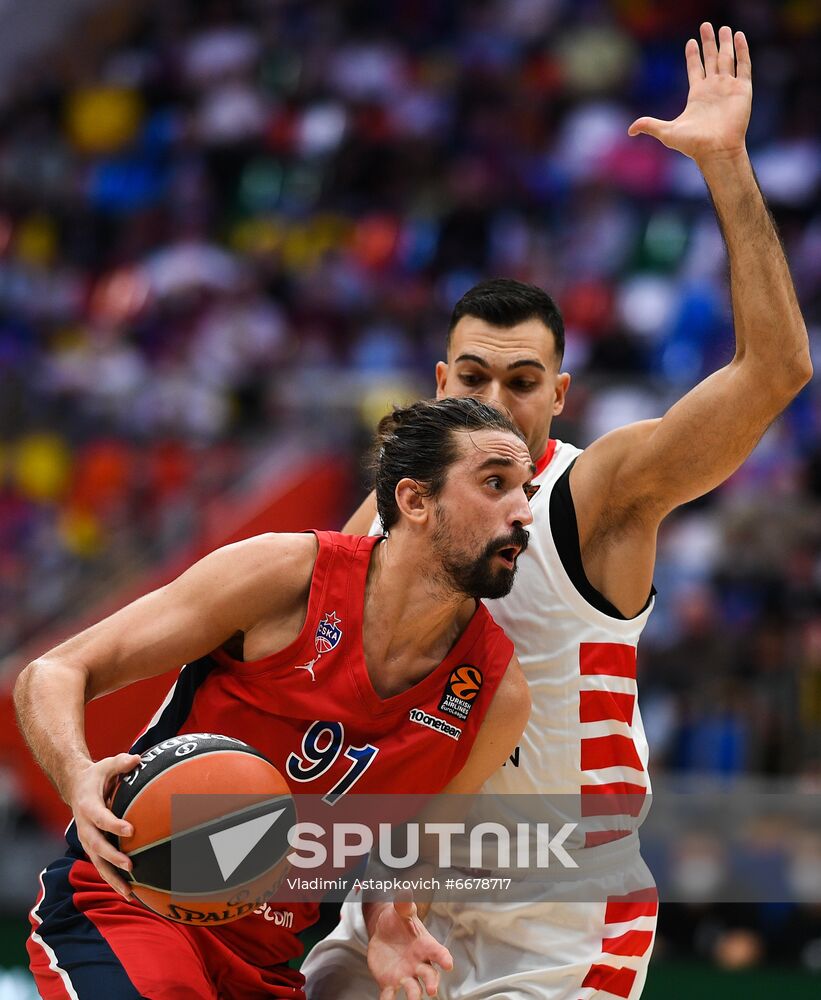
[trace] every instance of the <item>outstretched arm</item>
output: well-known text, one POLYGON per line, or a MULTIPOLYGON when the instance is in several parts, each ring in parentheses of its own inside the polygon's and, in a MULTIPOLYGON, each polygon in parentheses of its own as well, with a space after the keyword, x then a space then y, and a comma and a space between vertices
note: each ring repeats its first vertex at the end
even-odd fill
POLYGON ((591 446, 576 462, 571 478, 585 569, 591 582, 626 614, 634 614, 644 602, 650 586, 658 523, 675 507, 709 491, 729 477, 748 456, 767 427, 812 377, 807 335, 780 241, 754 176, 744 143, 752 98, 750 54, 744 34, 721 27, 718 47, 711 24, 701 25, 703 61, 696 40, 689 40, 685 51, 690 90, 685 110, 673 122, 641 117, 630 126, 630 135, 643 133, 692 158, 700 168, 709 189, 728 250, 736 344, 734 360, 693 389, 661 418, 614 431, 591 446))

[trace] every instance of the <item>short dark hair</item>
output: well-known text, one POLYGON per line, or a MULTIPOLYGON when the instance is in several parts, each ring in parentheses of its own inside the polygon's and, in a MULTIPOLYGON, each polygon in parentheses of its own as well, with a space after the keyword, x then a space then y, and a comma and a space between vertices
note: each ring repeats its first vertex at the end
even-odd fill
POLYGON ((553 299, 542 289, 534 285, 507 278, 493 278, 479 283, 469 290, 454 306, 449 323, 446 346, 449 350, 452 331, 463 316, 474 316, 496 327, 509 328, 533 318, 541 320, 554 336, 557 357, 561 362, 565 347, 565 335, 562 315, 553 299))
POLYGON ((453 397, 437 401, 423 400, 404 408, 396 407, 380 421, 374 448, 372 466, 378 513, 384 530, 389 530, 400 519, 395 493, 397 485, 402 478, 412 478, 425 485, 425 496, 436 496, 444 486, 448 470, 459 455, 455 432, 491 429, 511 432, 526 443, 521 432, 504 412, 473 397, 453 397))

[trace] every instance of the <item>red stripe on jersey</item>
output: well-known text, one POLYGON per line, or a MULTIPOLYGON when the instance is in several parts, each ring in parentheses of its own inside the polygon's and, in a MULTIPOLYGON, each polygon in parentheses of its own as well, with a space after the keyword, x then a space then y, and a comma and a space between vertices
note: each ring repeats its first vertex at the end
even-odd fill
POLYGON ((544 452, 540 458, 536 463, 536 470, 534 474, 534 478, 544 472, 552 460, 556 451, 557 443, 556 439, 550 439, 544 452))
POLYGON ((644 769, 633 742, 630 738, 619 735, 609 735, 601 737, 581 738, 581 769, 588 770, 619 766, 625 766, 640 770, 644 769))
POLYGON ((636 891, 620 896, 608 897, 605 915, 605 923, 617 923, 629 921, 644 916, 656 916, 658 912, 658 893, 655 887, 636 891))
POLYGON ((631 694, 615 693, 609 691, 583 690, 580 694, 579 719, 581 723, 613 720, 622 721, 629 725, 632 723, 635 701, 635 696, 631 694))
POLYGON ((636 678, 636 648, 632 645, 617 643, 584 643, 580 644, 580 669, 582 675, 601 675, 636 678))
POLYGON ((645 786, 624 782, 612 782, 606 784, 582 786, 581 812, 583 817, 613 815, 626 815, 637 817, 643 808, 646 791, 645 786))
POLYGON ((592 965, 583 982, 582 987, 591 987, 624 998, 629 997, 636 975, 636 970, 628 968, 616 968, 601 964, 592 965))
POLYGON ((625 956, 634 956, 639 957, 645 954, 651 945, 653 936, 652 931, 632 930, 619 936, 610 938, 604 938, 602 944, 603 953, 625 956))
POLYGON ((607 830, 605 831, 588 831, 585 835, 585 847, 595 847, 621 839, 630 835, 631 831, 625 830, 607 830))

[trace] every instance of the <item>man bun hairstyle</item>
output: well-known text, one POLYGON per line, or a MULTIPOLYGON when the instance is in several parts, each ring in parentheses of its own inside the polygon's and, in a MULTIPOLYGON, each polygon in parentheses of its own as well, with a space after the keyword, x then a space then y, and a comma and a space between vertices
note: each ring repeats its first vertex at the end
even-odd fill
POLYGON ((563 319, 555 302, 545 291, 537 286, 506 278, 493 278, 474 285, 456 304, 452 312, 448 329, 447 346, 449 350, 452 331, 463 316, 473 316, 493 326, 504 328, 509 328, 533 318, 540 319, 553 334, 557 358, 561 362, 565 347, 565 336, 563 319))
POLYGON ((472 397, 454 397, 437 401, 423 400, 406 407, 396 407, 380 421, 373 453, 372 468, 378 513, 384 530, 389 531, 400 519, 395 493, 397 484, 404 478, 416 479, 424 488, 426 496, 436 496, 443 488, 449 468, 460 454, 455 433, 492 429, 513 433, 524 442, 524 437, 512 421, 503 411, 472 397))

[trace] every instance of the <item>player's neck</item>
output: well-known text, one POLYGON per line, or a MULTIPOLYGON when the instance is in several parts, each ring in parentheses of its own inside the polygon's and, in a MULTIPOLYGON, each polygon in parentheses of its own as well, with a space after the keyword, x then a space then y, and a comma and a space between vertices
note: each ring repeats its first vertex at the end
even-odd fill
POLYGON ((417 564, 399 538, 390 538, 374 548, 369 571, 363 610, 363 644, 370 677, 381 696, 390 696, 415 684, 437 667, 463 632, 475 610, 475 602, 447 588, 432 576, 429 565, 417 564))

